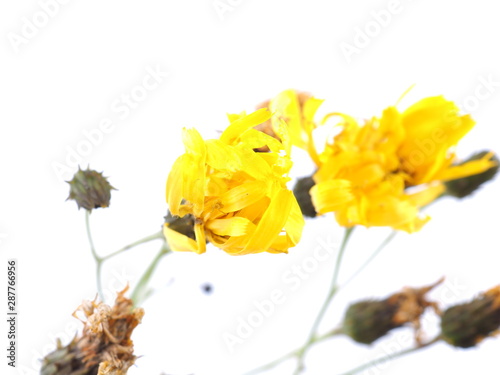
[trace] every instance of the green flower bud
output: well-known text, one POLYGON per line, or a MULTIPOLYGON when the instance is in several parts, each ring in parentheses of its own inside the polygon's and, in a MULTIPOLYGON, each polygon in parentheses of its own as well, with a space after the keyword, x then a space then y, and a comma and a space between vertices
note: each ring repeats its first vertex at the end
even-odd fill
POLYGON ((315 185, 315 183, 312 177, 305 177, 299 179, 295 185, 293 191, 294 194, 301 209, 303 215, 307 217, 316 217, 317 213, 313 204, 311 196, 309 192, 311 188, 315 185))
POLYGON ((111 190, 117 190, 111 186, 105 177, 100 173, 90 169, 84 170, 79 169, 71 181, 68 181, 70 188, 70 193, 67 199, 76 201, 79 209, 83 207, 85 209, 89 211, 96 208, 109 206, 111 197, 111 190))
POLYGON ((355 303, 350 305, 345 315, 343 326, 343 331, 355 341, 364 344, 370 344, 384 336, 392 329, 402 326, 402 323, 398 323, 394 322, 393 318, 396 313, 398 308, 397 304, 392 304, 388 299, 379 301, 375 300, 368 300, 355 303))
POLYGON ((463 198, 470 195, 475 191, 483 184, 493 179, 499 168, 499 160, 493 153, 486 151, 482 151, 473 155, 468 159, 456 165, 462 165, 472 161, 476 161, 481 160, 491 154, 490 158, 486 159, 494 162, 490 168, 481 173, 445 182, 446 190, 446 194, 459 198, 463 198))
POLYGON ((491 289, 470 302, 450 307, 443 314, 441 320, 441 335, 445 341, 454 346, 464 348, 474 347, 485 338, 491 335, 500 328, 500 285, 491 289))

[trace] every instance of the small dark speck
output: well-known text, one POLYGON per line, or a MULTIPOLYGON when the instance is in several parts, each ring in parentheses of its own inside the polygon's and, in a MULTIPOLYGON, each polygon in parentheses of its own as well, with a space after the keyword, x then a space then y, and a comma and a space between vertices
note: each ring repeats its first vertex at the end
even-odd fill
POLYGON ((211 294, 213 292, 213 288, 211 284, 207 283, 206 283, 201 286, 201 287, 204 293, 207 294, 211 294))

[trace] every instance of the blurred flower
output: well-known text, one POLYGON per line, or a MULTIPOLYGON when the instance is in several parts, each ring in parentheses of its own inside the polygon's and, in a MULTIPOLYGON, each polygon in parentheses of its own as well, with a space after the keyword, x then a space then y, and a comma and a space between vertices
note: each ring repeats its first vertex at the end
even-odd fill
POLYGON ((83 314, 82 322, 84 326, 81 336, 74 339, 67 346, 63 346, 58 342, 57 349, 44 358, 41 371, 41 375, 106 375, 125 375, 137 358, 133 353, 133 343, 130 338, 133 330, 140 323, 144 313, 143 308, 134 308, 131 300, 124 297, 128 287, 119 292, 113 307, 100 302, 90 301, 84 301, 74 314, 75 318, 77 313, 83 314))
POLYGON ((445 279, 440 279, 439 281, 429 286, 418 288, 404 288, 402 292, 396 293, 382 300, 367 300, 358 302, 350 305, 345 315, 342 331, 358 343, 370 344, 387 334, 391 330, 402 326, 406 324, 411 323, 415 329, 415 336, 417 343, 421 344, 420 318, 427 308, 431 307, 438 313, 438 308, 436 304, 428 300, 426 294, 443 281, 445 279))
POLYGON ((79 209, 82 207, 89 211, 96 208, 104 208, 109 206, 111 197, 111 190, 117 190, 111 186, 105 177, 100 173, 90 169, 82 170, 79 168, 78 172, 76 172, 72 180, 67 182, 70 186, 70 193, 67 199, 76 201, 79 209))
POLYGON ((485 338, 494 335, 500 329, 500 285, 489 290, 470 302, 450 307, 442 314, 441 321, 441 335, 445 341, 454 346, 458 347, 467 348, 475 346, 485 338))
POLYGON ((267 134, 279 139, 274 129, 280 127, 284 121, 287 125, 292 145, 303 149, 308 152, 313 161, 318 165, 318 154, 313 139, 313 130, 318 126, 314 121, 314 117, 319 107, 324 101, 313 97, 310 93, 300 92, 290 89, 282 92, 269 101, 263 103, 258 107, 263 108, 268 108, 273 114, 272 118, 264 123, 255 128, 267 134))
POLYGON ((184 129, 183 135, 185 154, 178 158, 174 164, 168 178, 166 191, 167 201, 172 215, 181 217, 193 215, 195 240, 173 229, 170 222, 165 224, 164 231, 167 240, 172 250, 205 253, 206 240, 232 255, 239 255, 264 252, 277 253, 286 253, 288 248, 295 246, 299 241, 304 223, 300 209, 292 193, 286 186, 289 179, 287 175, 292 165, 289 155, 290 143, 286 126, 282 124, 274 129, 280 141, 253 128, 268 120, 272 114, 266 109, 262 109, 248 115, 229 115, 230 124, 219 139, 203 140, 200 134, 194 129, 184 129), (266 145, 271 152, 264 153, 253 150, 266 145))
POLYGON ((335 212, 336 218, 340 225, 348 227, 356 225, 373 226, 388 226, 411 233, 419 230, 430 218, 420 214, 420 209, 442 195, 445 191, 444 182, 484 172, 496 164, 487 157, 459 165, 453 165, 456 159, 453 148, 457 143, 473 126, 474 122, 469 115, 459 116, 455 104, 440 96, 423 99, 402 112, 394 107, 387 108, 380 118, 373 117, 362 126, 350 116, 338 113, 329 114, 326 119, 336 116, 342 119, 342 131, 334 137, 334 143, 328 143, 319 157, 320 167, 314 177, 316 184, 311 190, 312 199, 318 213, 335 212))

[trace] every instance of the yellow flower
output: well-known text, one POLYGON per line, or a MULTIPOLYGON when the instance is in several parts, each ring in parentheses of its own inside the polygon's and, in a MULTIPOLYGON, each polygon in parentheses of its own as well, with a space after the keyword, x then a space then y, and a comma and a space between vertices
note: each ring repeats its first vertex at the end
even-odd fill
POLYGON ((387 226, 412 233, 417 231, 429 220, 428 216, 422 216, 418 210, 443 194, 445 189, 443 182, 480 173, 492 167, 495 163, 489 159, 492 155, 457 166, 451 165, 456 159, 453 148, 457 143, 473 126, 474 122, 469 115, 460 116, 454 103, 440 96, 423 99, 402 112, 395 107, 390 107, 385 110, 380 118, 373 117, 362 126, 353 118, 343 114, 333 113, 326 117, 339 116, 342 120, 342 130, 334 139, 334 143, 328 143, 319 158, 321 166, 314 176, 316 184, 311 190, 312 199, 318 213, 335 212, 336 218, 340 225, 348 227, 356 225, 373 226, 387 226))
POLYGON ((313 130, 318 126, 314 121, 314 117, 319 107, 324 101, 313 97, 310 94, 289 89, 282 92, 268 102, 262 104, 263 107, 267 107, 274 115, 267 124, 260 129, 257 129, 271 135, 276 133, 275 129, 281 126, 283 121, 287 124, 290 137, 291 144, 308 152, 312 160, 317 164, 319 163, 318 154, 313 139, 313 130))
POLYGON ((299 242, 304 222, 300 209, 292 193, 286 186, 289 179, 287 175, 292 165, 288 154, 290 146, 286 126, 282 125, 275 129, 281 141, 252 128, 270 119, 271 113, 266 109, 262 109, 248 115, 229 115, 230 125, 221 135, 219 139, 203 140, 200 134, 194 129, 184 129, 183 134, 185 153, 176 160, 168 177, 166 195, 171 213, 178 216, 192 215, 194 219, 194 228, 195 240, 171 229, 167 223, 164 227, 164 233, 169 244, 173 250, 204 253, 207 240, 231 255, 241 255, 261 252, 284 253, 299 242), (271 152, 260 153, 253 150, 266 145, 271 152))

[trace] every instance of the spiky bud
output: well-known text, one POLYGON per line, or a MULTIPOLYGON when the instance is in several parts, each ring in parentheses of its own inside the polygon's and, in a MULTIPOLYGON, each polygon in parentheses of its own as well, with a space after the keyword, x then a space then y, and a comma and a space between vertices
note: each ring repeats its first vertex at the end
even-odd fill
POLYGON ((354 341, 365 344, 371 344, 392 330, 408 323, 412 324, 415 330, 415 336, 417 343, 420 343, 420 318, 428 306, 437 310, 436 304, 427 300, 426 294, 444 280, 442 279, 432 285, 420 288, 412 288, 406 287, 400 292, 381 300, 374 299, 361 301, 350 305, 345 315, 342 332, 351 337, 354 341))
POLYGON ((481 173, 445 182, 446 190, 446 194, 459 198, 463 198, 470 195, 485 183, 493 179, 499 168, 499 159, 492 152, 482 151, 473 155, 468 159, 456 165, 459 166, 472 161, 482 161, 489 162, 490 167, 481 173))
POLYGON ((316 217, 317 213, 313 204, 311 196, 309 192, 311 188, 315 185, 315 183, 312 177, 305 177, 299 179, 293 188, 293 192, 301 209, 303 215, 307 217, 316 217))
POLYGON ((67 199, 76 201, 79 209, 83 207, 85 209, 89 211, 96 208, 104 208, 109 206, 111 197, 111 190, 117 190, 111 186, 105 177, 100 173, 90 169, 84 170, 80 169, 75 174, 72 180, 67 182, 70 186, 70 193, 67 199))
POLYGON ((500 285, 484 293, 470 302, 450 307, 443 314, 441 320, 441 334, 444 340, 455 347, 467 348, 475 346, 485 338, 491 335, 500 328, 500 285))

